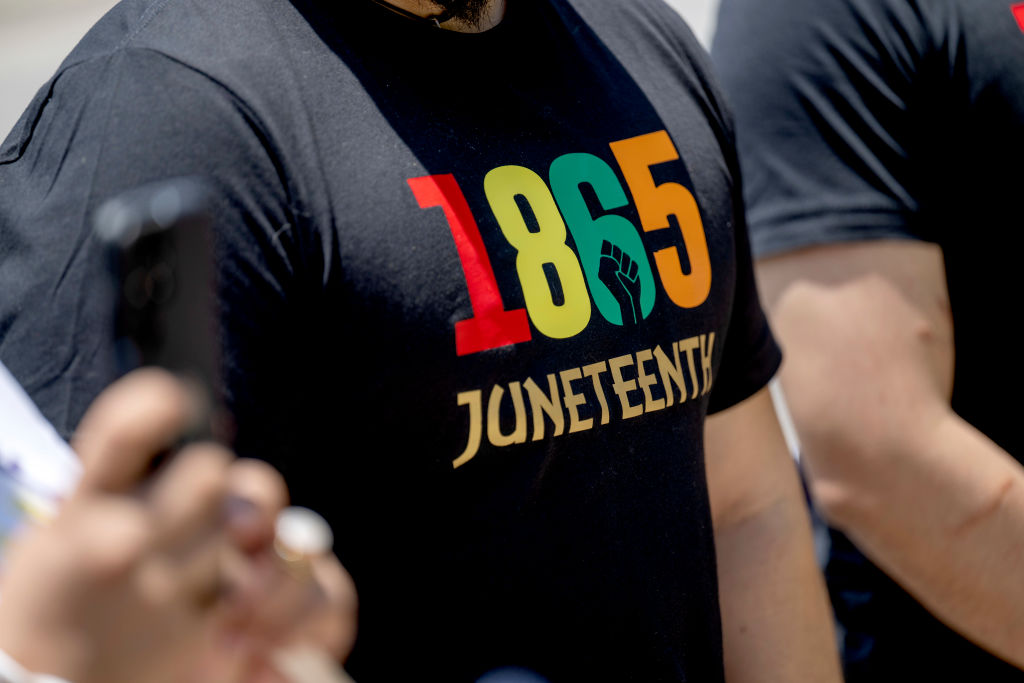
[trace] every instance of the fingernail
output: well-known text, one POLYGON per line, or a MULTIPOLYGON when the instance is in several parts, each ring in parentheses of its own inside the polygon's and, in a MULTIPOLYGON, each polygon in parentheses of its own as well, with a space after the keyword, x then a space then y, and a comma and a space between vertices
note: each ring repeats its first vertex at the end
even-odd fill
POLYGON ((223 511, 225 522, 235 530, 242 533, 258 533, 265 524, 262 512, 256 504, 246 498, 228 495, 224 500, 223 511))

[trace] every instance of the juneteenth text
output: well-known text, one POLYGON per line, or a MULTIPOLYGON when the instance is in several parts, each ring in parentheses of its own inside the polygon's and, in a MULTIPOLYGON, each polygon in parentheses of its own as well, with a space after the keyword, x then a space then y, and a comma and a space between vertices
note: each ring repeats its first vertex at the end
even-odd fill
POLYGON ((606 425, 613 419, 629 419, 704 396, 710 391, 712 383, 712 353, 716 333, 710 332, 671 343, 666 350, 662 345, 583 366, 548 374, 540 384, 532 378, 492 386, 486 397, 482 388, 457 393, 457 404, 469 410, 469 430, 466 448, 452 463, 456 469, 477 456, 485 434, 493 447, 503 447, 593 429, 598 418, 600 425, 606 425), (502 430, 500 417, 504 401, 510 401, 514 414, 514 425, 508 433, 502 430), (593 417, 580 418, 580 408, 588 405, 593 417), (586 394, 592 395, 597 405, 596 412, 586 394))

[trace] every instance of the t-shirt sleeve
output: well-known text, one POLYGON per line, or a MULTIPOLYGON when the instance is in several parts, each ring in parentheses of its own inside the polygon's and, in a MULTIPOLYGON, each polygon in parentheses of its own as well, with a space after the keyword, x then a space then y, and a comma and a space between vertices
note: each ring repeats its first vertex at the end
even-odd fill
POLYGON ((708 408, 709 415, 726 409, 748 398, 767 385, 778 370, 782 360, 782 354, 775 340, 759 297, 753 266, 750 241, 743 198, 743 178, 737 153, 734 122, 731 111, 722 101, 722 96, 716 84, 709 83, 712 99, 719 104, 722 148, 730 179, 731 215, 730 219, 732 254, 734 269, 733 286, 728 326, 724 333, 724 339, 716 340, 715 345, 721 344, 721 355, 714 372, 714 378, 708 408))
POLYGON ((782 354, 774 338, 759 299, 753 269, 748 232, 743 217, 742 202, 738 195, 735 201, 737 221, 734 232, 736 274, 733 304, 720 362, 715 376, 708 408, 709 415, 726 409, 748 398, 768 384, 781 364, 782 354))
POLYGON ((943 67, 934 57, 932 33, 912 10, 913 3, 834 0, 782 0, 768 9, 753 0, 723 0, 711 55, 730 103, 734 109, 753 251, 759 256, 830 242, 888 238, 933 239, 924 207, 943 184, 933 169, 943 168, 941 124, 943 67), (926 70, 928 78, 915 77, 926 70))
POLYGON ((288 325, 284 303, 290 290, 297 247, 289 192, 277 160, 257 118, 230 91, 188 66, 150 49, 125 49, 64 67, 40 92, 0 150, 0 357, 65 438, 72 433, 89 403, 116 375, 112 342, 113 290, 100 247, 91 234, 93 213, 103 201, 126 190, 155 181, 184 176, 201 177, 209 186, 213 199, 219 304, 224 317, 224 363, 228 374, 246 375, 247 355, 275 342, 274 330, 288 325), (240 350, 236 342, 250 334, 252 342, 240 350))

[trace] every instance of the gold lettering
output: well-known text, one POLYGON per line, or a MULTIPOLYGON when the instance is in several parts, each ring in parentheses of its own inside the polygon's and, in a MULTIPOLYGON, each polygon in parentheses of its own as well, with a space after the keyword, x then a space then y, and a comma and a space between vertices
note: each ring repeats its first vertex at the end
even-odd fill
POLYGON ((653 399, 650 387, 657 383, 657 375, 647 374, 644 368, 644 363, 653 360, 653 355, 651 350, 644 349, 636 354, 637 378, 637 382, 644 395, 644 411, 649 413, 658 410, 664 409, 666 405, 665 399, 653 399))
POLYGON ((688 365, 692 386, 692 393, 690 397, 692 399, 698 397, 699 385, 693 353, 700 347, 700 342, 698 337, 692 337, 687 339, 677 342, 678 350, 685 353, 688 365))
POLYGON ((702 395, 709 393, 712 385, 712 351, 716 333, 712 332, 708 335, 700 335, 700 356, 704 382, 702 391, 702 395))
POLYGON ((644 414, 642 404, 632 405, 629 401, 629 392, 637 390, 636 380, 624 380, 622 376, 622 369, 633 364, 633 358, 630 354, 608 360, 613 382, 613 390, 618 396, 621 404, 623 420, 644 414))
POLYGON ((490 395, 488 407, 488 424, 487 428, 488 438, 492 446, 501 447, 526 442, 527 428, 525 414, 525 408, 520 382, 512 382, 509 386, 515 414, 515 426, 512 432, 506 435, 501 432, 500 419, 500 410, 503 396, 505 392, 501 385, 495 385, 490 395))
POLYGON ((607 371, 607 363, 603 361, 588 365, 582 368, 583 375, 591 378, 593 383, 595 393, 602 412, 601 425, 609 424, 610 418, 610 413, 604 390, 599 378, 600 374, 607 371))
POLYGON ((606 425, 612 420, 608 396, 601 378, 604 373, 610 373, 611 386, 620 403, 622 419, 629 419, 709 394, 713 384, 713 355, 716 333, 710 332, 674 342, 671 347, 672 355, 666 353, 660 345, 603 361, 546 375, 547 386, 543 389, 533 378, 492 387, 484 420, 482 389, 457 393, 457 405, 468 407, 468 433, 465 449, 453 462, 453 468, 458 468, 476 457, 481 447, 485 421, 488 442, 497 448, 526 442, 530 432, 528 417, 532 419, 532 442, 562 435, 592 429, 598 416, 581 419, 580 408, 588 404, 589 396, 572 383, 589 378, 601 412, 600 425, 606 425), (511 394, 514 423, 509 434, 502 431, 502 409, 506 391, 511 394), (635 378, 627 379, 625 369, 635 365, 635 378), (658 397, 655 387, 661 387, 665 396, 658 397), (691 389, 687 390, 687 370, 691 389), (686 370, 680 354, 686 358, 686 370), (527 416, 526 398, 530 403, 527 416))
POLYGON ((482 392, 478 390, 457 393, 457 405, 469 407, 469 432, 467 446, 463 452, 453 463, 453 468, 458 468, 473 458, 479 450, 482 436, 482 392))
POLYGON ((528 378, 523 385, 527 392, 531 406, 534 429, 532 440, 537 441, 544 438, 545 428, 543 413, 549 417, 554 427, 552 437, 556 437, 562 434, 564 430, 564 418, 559 397, 556 377, 553 373, 547 375, 548 385, 548 394, 544 393, 537 385, 532 378, 528 378))
POLYGON ((579 368, 561 371, 560 376, 563 389, 564 402, 569 414, 570 424, 569 433, 574 433, 591 429, 593 425, 593 419, 580 420, 577 407, 586 403, 586 399, 583 395, 574 393, 571 386, 571 382, 583 378, 579 368))
POLYGON ((666 396, 667 406, 672 406, 674 402, 674 396, 671 385, 673 381, 678 388, 681 403, 687 400, 687 394, 680 363, 678 346, 673 344, 672 348, 674 352, 674 362, 669 359, 660 346, 656 346, 653 354, 658 366, 666 396))

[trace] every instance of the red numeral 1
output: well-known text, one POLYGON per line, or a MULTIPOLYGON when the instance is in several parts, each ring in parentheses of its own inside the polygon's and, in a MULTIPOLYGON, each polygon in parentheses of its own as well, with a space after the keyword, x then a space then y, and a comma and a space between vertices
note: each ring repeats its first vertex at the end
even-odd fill
POLYGON ((421 208, 426 209, 440 206, 444 212, 454 240, 464 273, 474 317, 455 323, 456 353, 461 356, 503 346, 529 341, 532 337, 526 309, 505 310, 492 267, 477 225, 462 191, 453 175, 443 174, 410 179, 408 183, 421 208))

